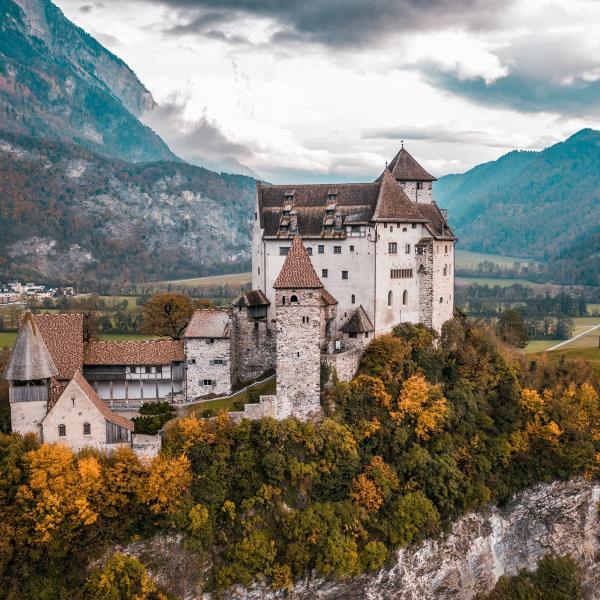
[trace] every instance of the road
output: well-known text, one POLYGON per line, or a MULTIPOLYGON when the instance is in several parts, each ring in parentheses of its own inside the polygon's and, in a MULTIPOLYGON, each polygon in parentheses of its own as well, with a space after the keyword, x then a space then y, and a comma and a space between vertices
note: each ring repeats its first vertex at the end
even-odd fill
POLYGON ((587 330, 580 333, 576 335, 569 339, 559 343, 545 350, 547 352, 555 350, 576 340, 581 337, 586 335, 595 330, 600 328, 600 324, 594 326, 590 326, 587 330))

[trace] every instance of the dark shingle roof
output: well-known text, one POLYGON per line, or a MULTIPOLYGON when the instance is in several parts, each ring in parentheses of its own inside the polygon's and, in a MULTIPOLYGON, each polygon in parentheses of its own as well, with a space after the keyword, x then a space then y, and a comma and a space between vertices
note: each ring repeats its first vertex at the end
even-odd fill
POLYGON ((195 310, 185 331, 184 338, 228 338, 230 335, 230 311, 221 309, 201 309, 195 310))
POLYGON ((347 333, 362 333, 374 331, 374 328, 368 316, 360 304, 357 309, 352 313, 345 323, 341 326, 341 331, 347 333))
POLYGON ((55 365, 42 336, 36 325, 31 312, 26 312, 22 322, 4 375, 6 379, 17 381, 29 381, 43 379, 48 379, 57 375, 58 371, 55 365))
POLYGON ((323 284, 317 275, 300 237, 296 235, 293 240, 281 270, 273 286, 276 289, 316 289, 323 288, 323 284))
POLYGON ((376 207, 373 216, 373 220, 378 221, 426 222, 427 220, 420 212, 416 205, 411 202, 400 185, 393 177, 387 168, 382 175, 381 185, 376 207))
POLYGON ((249 290, 243 292, 232 302, 232 306, 237 307, 252 307, 269 306, 270 302, 263 292, 260 290, 249 290))
POLYGON ((441 238, 451 240, 457 239, 452 230, 448 225, 444 216, 435 202, 431 203, 427 203, 419 204, 419 210, 427 220, 427 227, 431 234, 437 238, 441 238))
POLYGON ((392 160, 387 167, 393 175, 395 179, 407 181, 436 181, 436 178, 430 174, 403 148, 401 149, 392 160))

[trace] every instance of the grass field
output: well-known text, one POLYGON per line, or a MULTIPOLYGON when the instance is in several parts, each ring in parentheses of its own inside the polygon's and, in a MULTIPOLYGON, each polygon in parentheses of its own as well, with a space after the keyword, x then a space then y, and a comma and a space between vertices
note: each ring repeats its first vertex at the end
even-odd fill
POLYGON ((219 411, 223 409, 230 410, 237 401, 241 400, 246 404, 249 400, 249 394, 251 391, 255 392, 259 395, 269 395, 275 393, 275 378, 274 376, 261 383, 254 384, 247 389, 228 398, 222 398, 200 402, 190 405, 185 409, 187 414, 199 414, 208 409, 215 411, 219 411))
POLYGON ((527 344, 522 350, 523 353, 535 353, 542 352, 556 344, 560 342, 560 340, 530 340, 527 344))
MULTIPOLYGON (((567 350, 586 349, 593 349, 598 347, 598 339, 600 335, 600 329, 590 331, 572 342, 566 344, 555 351, 547 353, 553 355, 567 350)), ((562 340, 531 340, 521 352, 530 353, 542 352, 562 342, 562 340)), ((600 317, 579 317, 573 319, 575 325, 573 335, 574 336, 588 331, 591 326, 600 325, 600 317)))
POLYGON ((154 285, 163 287, 167 285, 189 287, 210 287, 230 285, 238 287, 251 282, 251 272, 243 272, 245 273, 228 274, 205 277, 155 282, 151 282, 147 285, 154 285))
POLYGON ((457 249, 455 259, 455 268, 470 268, 477 267, 479 263, 487 261, 492 262, 500 266, 507 267, 511 267, 515 262, 526 263, 533 261, 530 259, 522 258, 475 252, 457 249))
POLYGON ((12 348, 13 345, 16 338, 16 332, 0 332, 0 348, 7 346, 12 348))

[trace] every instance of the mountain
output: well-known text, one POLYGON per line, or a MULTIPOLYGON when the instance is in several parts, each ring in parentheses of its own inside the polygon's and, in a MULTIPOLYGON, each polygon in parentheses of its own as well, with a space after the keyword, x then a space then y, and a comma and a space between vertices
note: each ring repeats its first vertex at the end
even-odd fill
POLYGON ((178 160, 159 136, 136 118, 155 104, 151 95, 128 66, 84 31, 68 20, 50 0, 0 0, 0 122, 3 129, 35 137, 73 142, 92 151, 116 158, 132 161, 178 160))
POLYGON ((72 144, 46 141, 0 131, 0 281, 12 277, 35 277, 41 280, 113 284, 171 278, 180 278, 235 271, 248 267, 250 255, 250 225, 254 203, 255 181, 247 176, 219 174, 181 162, 130 163, 96 154, 72 144))
POLYGON ((512 152, 494 161, 480 165, 463 174, 443 176, 436 184, 436 197, 440 204, 448 208, 451 222, 458 233, 462 248, 477 251, 535 258, 548 264, 551 277, 563 283, 584 283, 598 286, 600 274, 600 132, 585 128, 564 141, 539 152, 512 152))

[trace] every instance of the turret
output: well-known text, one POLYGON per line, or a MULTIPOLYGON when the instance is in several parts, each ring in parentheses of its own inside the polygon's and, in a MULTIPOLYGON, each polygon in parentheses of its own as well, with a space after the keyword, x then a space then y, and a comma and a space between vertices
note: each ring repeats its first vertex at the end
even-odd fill
POLYGON ((30 312, 27 312, 20 327, 4 376, 9 382, 9 398, 11 410, 11 419, 12 431, 23 434, 34 433, 41 439, 41 422, 47 413, 50 383, 51 379, 57 375, 58 371, 30 312))
POLYGON ((401 149, 392 160, 387 167, 393 176, 400 184, 411 201, 421 203, 430 203, 433 201, 432 194, 432 182, 437 179, 427 172, 402 145, 401 149))

